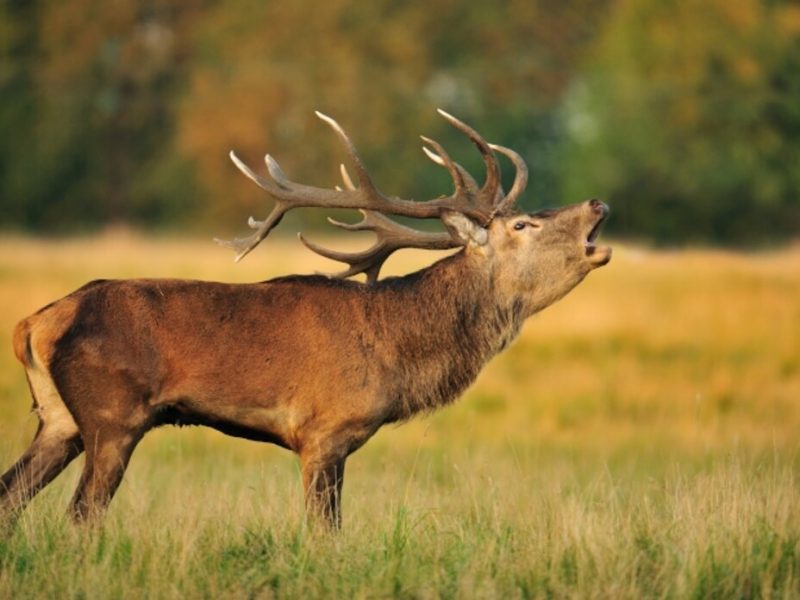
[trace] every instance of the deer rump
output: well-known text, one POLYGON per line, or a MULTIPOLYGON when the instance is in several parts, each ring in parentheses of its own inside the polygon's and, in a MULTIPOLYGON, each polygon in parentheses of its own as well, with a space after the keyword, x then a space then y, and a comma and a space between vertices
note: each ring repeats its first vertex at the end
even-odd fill
POLYGON ((305 242, 312 250, 350 265, 341 278, 364 272, 368 283, 318 276, 290 276, 252 285, 176 280, 106 280, 92 282, 19 323, 13 337, 15 353, 24 365, 40 424, 31 446, 0 480, 0 521, 11 522, 34 495, 84 451, 85 465, 70 507, 77 521, 100 515, 115 493, 135 446, 149 429, 165 424, 210 426, 230 435, 274 443, 300 455, 307 510, 330 525, 341 523, 340 499, 346 458, 368 440, 382 425, 435 409, 457 398, 478 374, 483 365, 517 335, 524 320, 568 293, 592 270, 609 262, 612 250, 593 244, 609 209, 597 199, 528 215, 512 210, 527 181, 527 168, 514 151, 487 144, 475 131, 447 114, 446 118, 470 137, 482 153, 488 171, 482 188, 435 143, 425 138, 428 156, 451 172, 455 188, 453 195, 420 203, 384 196, 374 187, 347 136, 335 122, 323 116, 343 141, 357 170, 358 187, 342 168, 345 189, 324 190, 290 182, 270 156, 266 161, 273 181, 262 179, 234 157, 245 174, 276 198, 275 208, 264 222, 251 221, 254 236, 230 242, 240 259, 263 240, 288 209, 310 205, 362 209, 363 221, 345 227, 376 232, 377 243, 362 253, 339 253, 305 242), (460 251, 408 276, 378 280, 380 266, 393 251, 405 247, 440 249, 461 247, 460 251), (442 219, 446 232, 422 233, 389 220, 383 213, 442 219), (501 190, 495 150, 509 157, 518 169, 509 194, 501 190))

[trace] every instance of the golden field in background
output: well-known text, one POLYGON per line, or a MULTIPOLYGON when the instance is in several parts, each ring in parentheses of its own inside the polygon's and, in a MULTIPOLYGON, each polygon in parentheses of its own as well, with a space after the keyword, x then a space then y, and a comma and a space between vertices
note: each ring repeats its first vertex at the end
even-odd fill
MULTIPOLYGON (((62 518, 81 460, 36 499, 11 537, 0 543, 0 596, 104 594, 132 598, 147 589, 154 597, 324 595, 447 597, 470 595, 489 597, 581 596, 790 595, 800 592, 800 502, 796 479, 800 418, 800 247, 756 255, 704 250, 661 252, 616 244, 613 262, 591 275, 565 299, 529 320, 517 342, 490 363, 461 401, 437 414, 383 430, 349 460, 344 495, 345 530, 336 538, 318 538, 304 529, 299 476, 294 458, 283 450, 202 430, 166 428, 149 434, 137 449, 104 528, 78 531, 62 518)), ((7 468, 29 442, 35 428, 23 371, 12 355, 10 337, 16 321, 93 278, 180 277, 246 282, 285 274, 335 270, 338 266, 308 252, 294 239, 271 240, 239 264, 210 241, 147 237, 122 230, 86 239, 58 240, 0 237, 0 468, 7 468)), ((407 273, 431 262, 432 253, 407 251, 389 261, 387 273, 407 273)))

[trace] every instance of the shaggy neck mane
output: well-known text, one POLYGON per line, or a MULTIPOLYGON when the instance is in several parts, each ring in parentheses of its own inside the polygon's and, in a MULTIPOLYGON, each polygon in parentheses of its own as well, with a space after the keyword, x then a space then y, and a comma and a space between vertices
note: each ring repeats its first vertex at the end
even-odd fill
POLYGON ((406 419, 417 413, 431 411, 456 399, 474 380, 487 361, 511 342, 519 331, 523 320, 521 300, 499 299, 494 284, 494 273, 462 251, 423 270, 405 277, 385 280, 376 285, 375 291, 386 308, 386 314, 379 321, 386 330, 375 332, 384 341, 393 340, 394 360, 390 367, 398 372, 396 388, 387 391, 397 407, 392 420, 406 419))

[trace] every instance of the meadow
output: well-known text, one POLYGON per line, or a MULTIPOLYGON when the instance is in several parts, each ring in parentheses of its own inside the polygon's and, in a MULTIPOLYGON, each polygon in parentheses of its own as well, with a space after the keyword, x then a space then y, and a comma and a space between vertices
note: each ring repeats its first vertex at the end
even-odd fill
MULTIPOLYGON (((195 428, 163 428, 148 435, 138 447, 105 522, 97 528, 74 528, 64 513, 80 470, 81 458, 35 499, 10 535, 0 540, 0 598, 271 598, 275 597, 528 598, 783 598, 800 596, 800 461, 800 247, 756 254, 703 250, 661 252, 618 244, 611 264, 595 272, 565 299, 528 321, 518 341, 491 362, 460 402, 431 416, 384 429, 349 460, 343 500, 344 528, 338 535, 324 535, 305 526, 298 463, 288 451, 195 428)), ((36 427, 23 371, 12 355, 10 337, 15 321, 91 279, 103 277, 184 277, 251 282, 286 273, 331 270, 332 264, 302 249, 295 240, 270 240, 240 264, 209 241, 144 236, 122 230, 87 239, 49 240, 0 236, 0 468, 6 469, 28 444, 36 427)), ((430 262, 430 254, 408 251, 390 262, 388 271, 407 272, 430 262)))

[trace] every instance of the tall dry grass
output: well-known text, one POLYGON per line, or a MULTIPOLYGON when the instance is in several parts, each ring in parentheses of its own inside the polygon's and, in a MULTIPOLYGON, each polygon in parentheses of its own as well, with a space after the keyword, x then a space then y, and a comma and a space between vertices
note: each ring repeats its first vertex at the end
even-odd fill
MULTIPOLYGON (((493 361, 460 403, 430 417, 382 431, 349 461, 344 503, 345 529, 335 538, 305 528, 297 464, 285 451, 197 429, 164 429, 151 433, 140 445, 104 526, 95 530, 76 529, 62 516, 81 464, 76 464, 33 502, 11 537, 0 541, 0 597, 499 597, 792 597, 800 594, 800 514, 797 475, 800 410, 800 249, 755 255, 702 251, 663 253, 618 246, 614 260, 559 303, 531 320, 511 349, 493 361)), ((332 266, 298 249, 295 241, 273 241, 238 266, 209 242, 148 238, 117 231, 104 237, 62 242, 0 237, 0 461, 5 468, 28 443, 34 427, 24 377, 10 350, 10 332, 16 320, 94 277, 174 276, 249 282, 288 272, 307 272, 332 266)), ((430 258, 411 252, 389 265, 398 272, 424 265, 430 258)))

